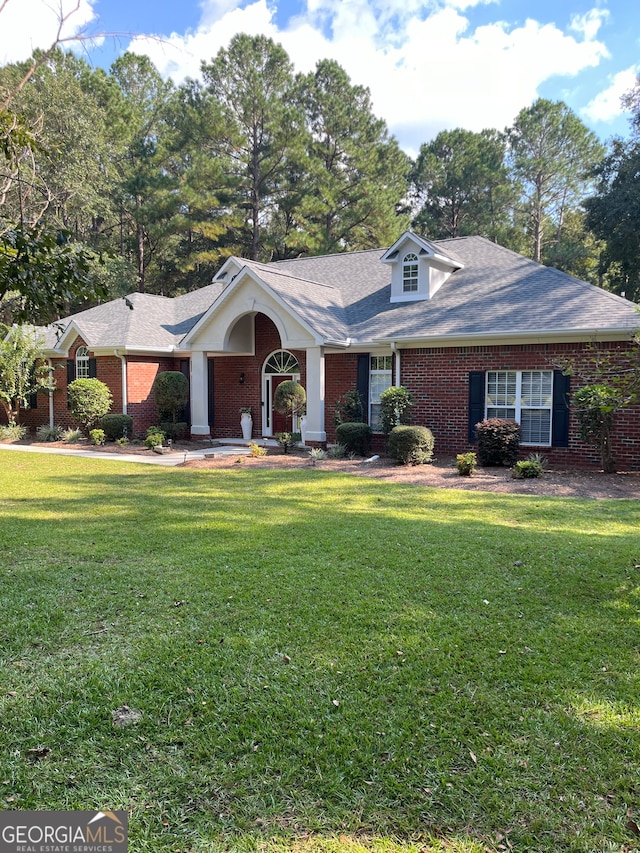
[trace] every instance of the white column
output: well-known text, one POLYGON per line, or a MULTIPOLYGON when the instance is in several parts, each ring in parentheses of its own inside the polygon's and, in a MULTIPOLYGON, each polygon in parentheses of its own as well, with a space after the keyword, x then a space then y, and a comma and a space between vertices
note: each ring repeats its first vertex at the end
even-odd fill
POLYGON ((208 380, 207 357, 205 352, 191 351, 191 385, 190 394, 191 416, 191 435, 210 435, 210 427, 208 423, 208 380))
POLYGON ((313 347, 306 350, 306 369, 307 419, 306 442, 326 442, 325 419, 325 362, 324 349, 320 347, 313 347))

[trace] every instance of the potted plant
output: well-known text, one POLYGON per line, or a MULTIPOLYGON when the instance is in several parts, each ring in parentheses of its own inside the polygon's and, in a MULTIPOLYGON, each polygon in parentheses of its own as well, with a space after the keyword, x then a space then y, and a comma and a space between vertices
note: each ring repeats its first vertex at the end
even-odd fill
POLYGON ((252 427, 253 423, 252 418, 251 407, 241 407, 240 410, 241 417, 240 421, 241 425, 243 440, 250 440, 252 437, 252 427))

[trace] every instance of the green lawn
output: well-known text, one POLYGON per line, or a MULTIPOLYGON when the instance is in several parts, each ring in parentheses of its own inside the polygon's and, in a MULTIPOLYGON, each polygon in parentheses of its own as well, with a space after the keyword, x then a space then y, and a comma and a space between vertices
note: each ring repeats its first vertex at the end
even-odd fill
POLYGON ((638 502, 553 499, 407 487, 313 470, 277 471, 242 468, 212 472, 4 452, 0 458, 0 536, 2 555, 0 642, 0 807, 25 809, 128 809, 131 851, 385 851, 620 851, 639 848, 634 821, 640 822, 640 515, 638 502), (142 714, 140 721, 124 728, 114 726, 111 712, 125 704, 142 714))

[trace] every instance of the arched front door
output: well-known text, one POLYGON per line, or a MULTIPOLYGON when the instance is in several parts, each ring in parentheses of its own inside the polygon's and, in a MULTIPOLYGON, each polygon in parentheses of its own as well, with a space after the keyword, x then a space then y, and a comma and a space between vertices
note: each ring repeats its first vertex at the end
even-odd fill
POLYGON ((297 360, 289 351, 279 350, 270 355, 265 361, 263 368, 263 417, 262 434, 266 436, 273 436, 275 433, 294 430, 298 424, 291 424, 288 418, 274 411, 273 402, 275 390, 282 381, 291 380, 300 381, 300 368, 297 360))

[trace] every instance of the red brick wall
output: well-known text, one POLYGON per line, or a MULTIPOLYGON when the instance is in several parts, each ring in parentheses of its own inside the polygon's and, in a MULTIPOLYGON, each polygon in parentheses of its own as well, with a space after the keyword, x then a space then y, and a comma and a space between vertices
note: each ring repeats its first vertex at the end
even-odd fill
MULTIPOLYGON (((54 425, 67 428, 75 425, 67 405, 67 360, 75 360, 77 348, 81 346, 85 346, 85 342, 78 336, 70 348, 68 359, 52 359, 56 389, 53 395, 53 415, 54 425)), ((108 386, 113 396, 112 412, 122 412, 122 369, 120 359, 115 356, 102 356, 96 359, 97 378, 108 386)), ((39 426, 50 422, 49 413, 49 395, 45 393, 39 393, 37 397, 37 408, 20 412, 20 422, 33 430, 39 426)), ((90 351, 90 358, 94 357, 90 351)))
MULTIPOLYGON (((578 344, 559 344, 554 345, 527 345, 415 349, 401 351, 401 381, 414 395, 413 422, 427 426, 433 431, 436 442, 436 453, 440 456, 454 455, 474 448, 468 442, 468 379, 470 371, 501 370, 553 370, 560 359, 574 359, 577 373, 594 355, 586 346, 578 344)), ((345 353, 326 356, 326 426, 328 442, 335 441, 335 401, 346 392, 356 387, 357 354, 345 353)), ((616 429, 614 445, 619 470, 640 470, 640 406, 630 406, 616 416, 616 429)), ((569 444, 568 448, 536 448, 528 446, 522 449, 522 457, 538 449, 554 464, 577 466, 599 466, 598 452, 579 440, 576 417, 570 413, 569 444)), ((623 357, 632 345, 612 343, 602 345, 602 349, 623 357)), ((574 375, 571 381, 572 392, 582 384, 574 375)), ((374 437, 374 450, 380 450, 380 441, 374 437)))
POLYGON ((179 371, 179 361, 169 357, 165 358, 134 356, 128 356, 127 361, 127 383, 128 389, 127 412, 133 419, 133 433, 135 437, 143 438, 149 426, 158 424, 159 418, 152 392, 153 383, 158 373, 168 371, 179 371))
MULTIPOLYGON (((253 420, 253 438, 261 437, 262 427, 262 368, 267 357, 273 352, 282 348, 280 337, 277 328, 269 318, 262 314, 257 314, 255 318, 255 356, 227 356, 214 358, 214 390, 215 410, 212 436, 220 438, 238 438, 241 434, 239 408, 244 407, 251 407, 253 420), (240 375, 244 373, 244 383, 240 384, 240 375)), ((306 389, 306 353, 302 351, 291 351, 297 359, 301 370, 300 382, 306 389)))

